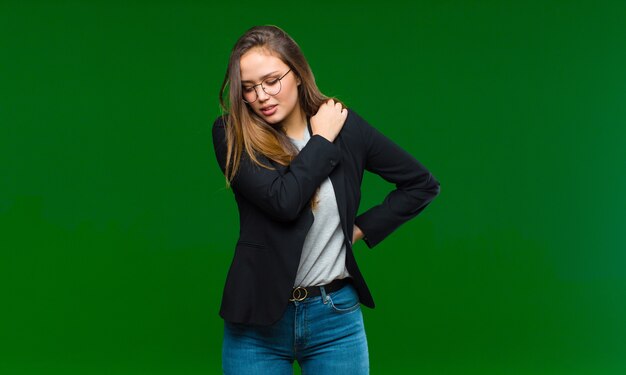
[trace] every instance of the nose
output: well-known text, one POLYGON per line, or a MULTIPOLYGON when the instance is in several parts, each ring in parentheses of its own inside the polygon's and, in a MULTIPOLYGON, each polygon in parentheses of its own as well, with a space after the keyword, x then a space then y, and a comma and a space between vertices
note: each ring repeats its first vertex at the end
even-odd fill
POLYGON ((261 102, 266 101, 270 97, 263 89, 260 85, 257 87, 255 87, 255 90, 259 101, 261 102))

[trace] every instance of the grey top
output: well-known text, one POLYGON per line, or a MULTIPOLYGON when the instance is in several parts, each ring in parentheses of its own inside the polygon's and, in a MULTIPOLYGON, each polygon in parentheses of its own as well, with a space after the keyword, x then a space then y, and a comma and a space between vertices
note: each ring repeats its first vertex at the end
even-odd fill
MULTIPOLYGON (((314 221, 305 239, 294 286, 311 286, 327 284, 337 278, 344 278, 350 276, 345 264, 345 250, 344 235, 342 231, 336 198, 331 180, 328 176, 321 185, 317 196, 318 204, 313 212, 314 221)), ((304 129, 302 140, 289 138, 300 151, 310 139, 308 129, 304 129)))

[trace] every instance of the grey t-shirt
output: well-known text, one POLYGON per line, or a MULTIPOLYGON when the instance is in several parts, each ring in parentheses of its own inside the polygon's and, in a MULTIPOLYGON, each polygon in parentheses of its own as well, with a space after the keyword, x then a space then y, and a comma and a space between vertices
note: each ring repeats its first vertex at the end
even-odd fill
MULTIPOLYGON (((321 185, 317 196, 318 204, 314 211, 313 209, 314 221, 305 239, 299 266, 294 286, 304 286, 304 287, 327 284, 337 278, 344 278, 350 276, 345 264, 345 250, 344 235, 342 231, 336 198, 331 180, 328 176, 321 185)), ((289 138, 300 151, 310 139, 308 129, 304 129, 302 140, 289 138)))

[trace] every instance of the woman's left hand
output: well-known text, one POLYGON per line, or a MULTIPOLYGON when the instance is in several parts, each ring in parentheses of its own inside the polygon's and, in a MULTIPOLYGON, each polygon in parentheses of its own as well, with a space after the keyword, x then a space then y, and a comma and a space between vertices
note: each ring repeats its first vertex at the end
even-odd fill
POLYGON ((354 225, 353 230, 353 235, 352 244, 356 243, 358 240, 363 238, 364 236, 364 234, 358 226, 354 225))

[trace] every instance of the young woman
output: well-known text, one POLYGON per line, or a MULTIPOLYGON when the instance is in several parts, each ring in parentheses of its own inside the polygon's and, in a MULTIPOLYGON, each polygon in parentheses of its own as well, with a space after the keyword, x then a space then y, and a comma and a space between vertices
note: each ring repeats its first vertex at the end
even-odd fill
POLYGON ((339 101, 324 96, 317 87, 310 67, 296 42, 277 26, 257 26, 248 30, 234 45, 220 95, 220 102, 226 114, 217 118, 213 126, 213 142, 217 160, 238 205, 240 224, 239 236, 223 292, 220 315, 224 320, 222 366, 225 374, 293 374, 293 361, 297 360, 304 374, 369 374, 368 349, 360 304, 373 308, 375 303, 353 256, 352 245, 361 238, 372 249, 402 224, 420 213, 439 192, 439 183, 423 165, 339 101), (357 216, 360 198, 360 185, 365 170, 375 173, 396 186, 380 203, 357 216))

